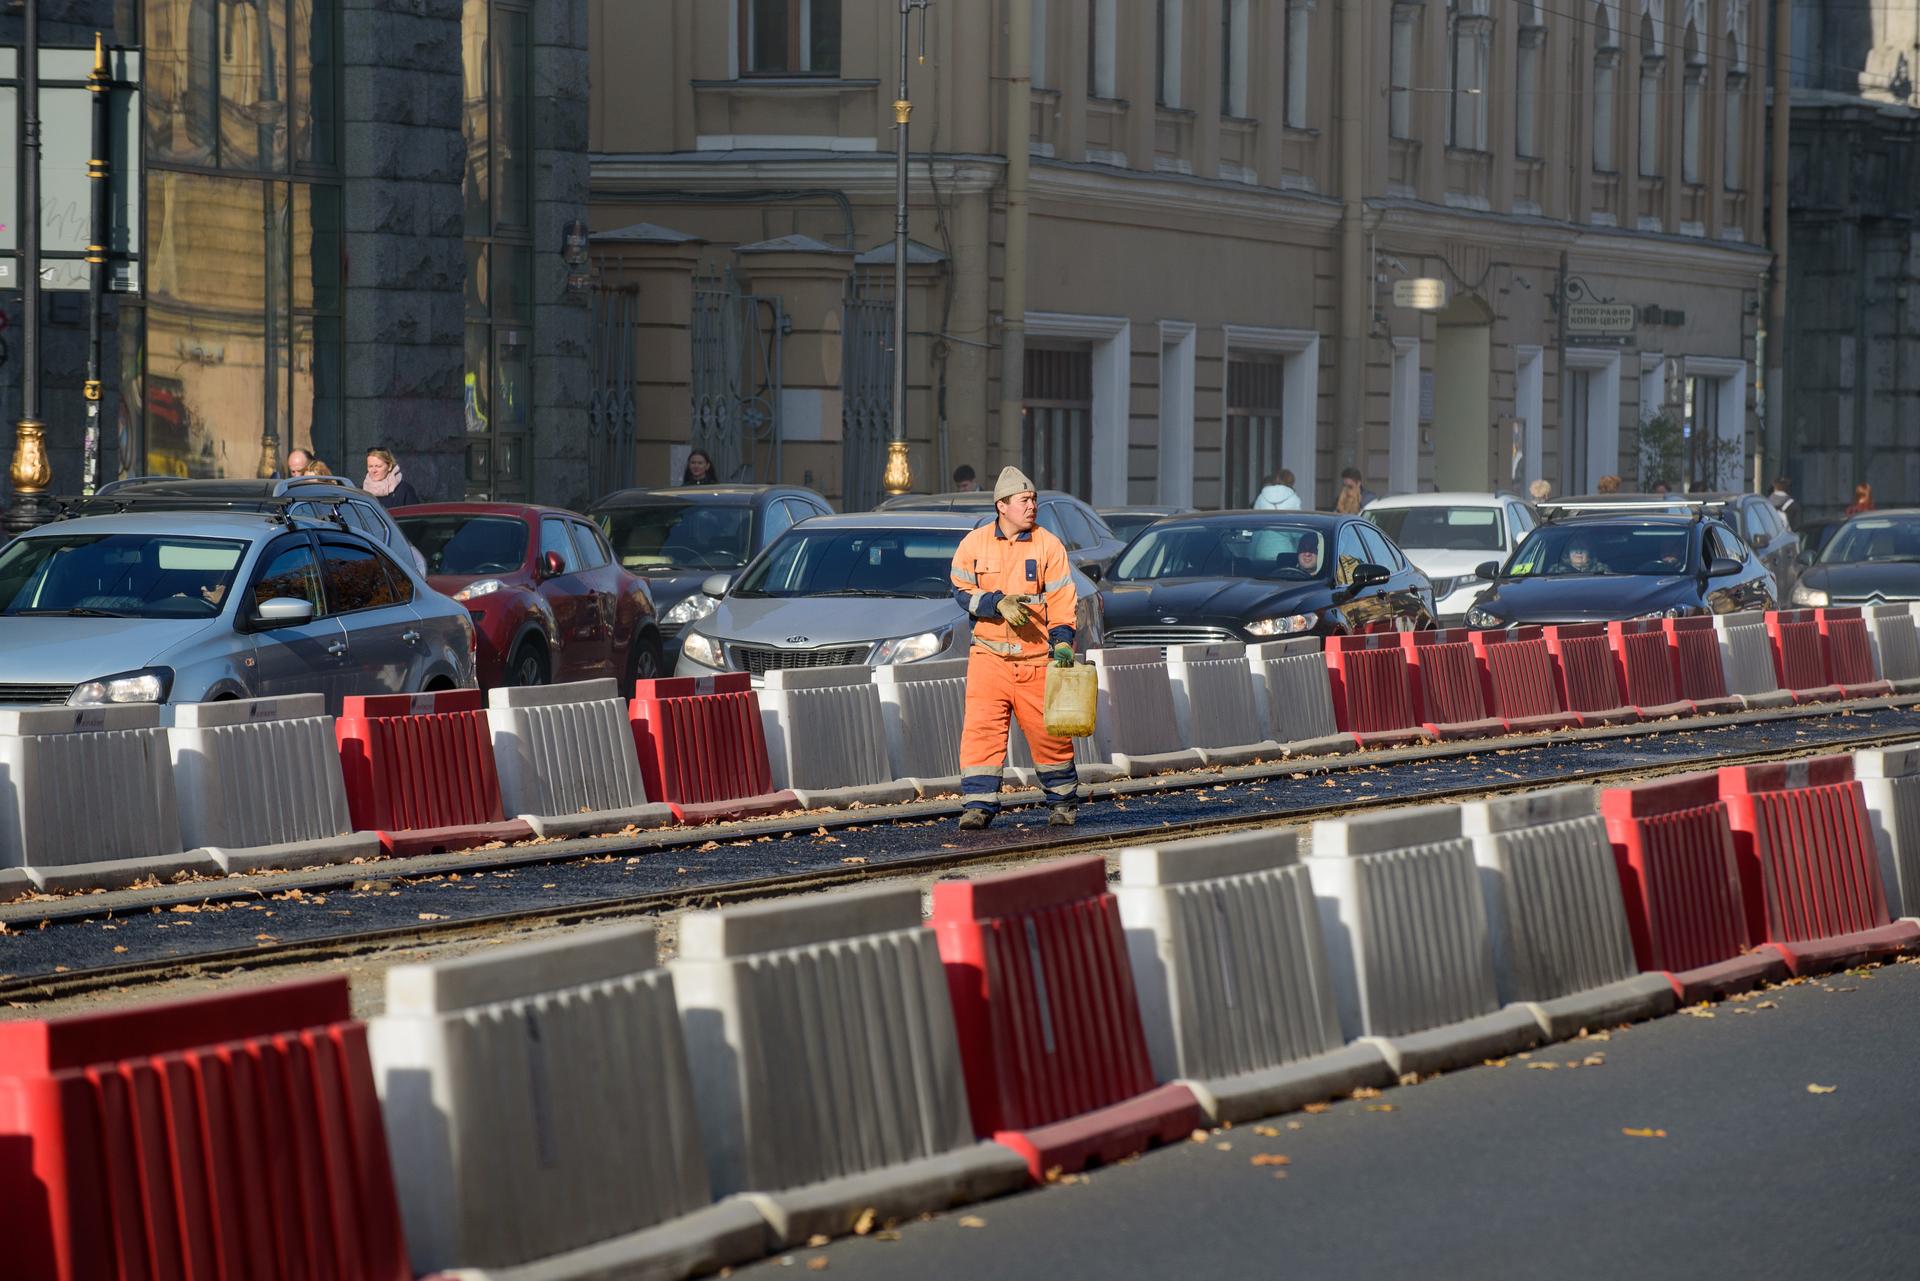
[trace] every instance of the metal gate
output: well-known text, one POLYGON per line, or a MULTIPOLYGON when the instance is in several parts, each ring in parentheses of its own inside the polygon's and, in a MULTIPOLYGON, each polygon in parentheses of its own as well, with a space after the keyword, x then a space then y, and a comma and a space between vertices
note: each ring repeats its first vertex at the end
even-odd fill
POLYGON ((1092 412, 1092 355, 1089 348, 1065 349, 1028 347, 1024 355, 1025 390, 1023 408, 1022 466, 1028 476, 1042 489, 1059 489, 1088 501, 1091 493, 1092 412))
POLYGON ((781 393, 781 346, 789 324, 779 297, 765 298, 745 293, 731 269, 710 269, 695 277, 692 323, 692 387, 691 444, 708 454, 721 481, 753 481, 758 473, 758 447, 769 446, 768 474, 776 479, 780 473, 780 441, 778 410, 781 393))
POLYGON ((1266 479, 1279 471, 1283 440, 1284 366, 1281 359, 1237 356, 1229 359, 1221 501, 1223 509, 1250 507, 1266 479))
POLYGON ((890 435, 893 378, 891 340, 892 314, 891 291, 875 273, 857 272, 848 279, 843 307, 843 335, 842 510, 849 511, 871 510, 881 499, 886 448, 890 435))
POLYGON ((596 275, 592 298, 591 395, 589 409, 588 480, 591 499, 635 483, 634 460, 637 412, 634 391, 636 372, 636 326, 638 306, 638 285, 632 282, 616 282, 606 278, 604 265, 596 275))

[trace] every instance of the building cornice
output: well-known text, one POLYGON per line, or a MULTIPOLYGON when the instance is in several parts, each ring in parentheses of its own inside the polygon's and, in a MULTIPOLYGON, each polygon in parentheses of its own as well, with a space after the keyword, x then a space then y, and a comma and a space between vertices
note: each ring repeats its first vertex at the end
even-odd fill
MULTIPOLYGON (((694 189, 720 191, 797 187, 831 187, 853 196, 892 196, 895 166, 892 155, 838 152, 761 150, 757 151, 597 154, 590 155, 590 189, 594 196, 694 189)), ((936 181, 945 192, 979 193, 1001 186, 1004 163, 1001 157, 957 154, 911 156, 908 168, 910 184, 923 187, 936 181)))
POLYGON ((1373 198, 1365 203, 1379 219, 1374 229, 1437 240, 1462 239, 1485 242, 1490 236, 1517 249, 1576 256, 1582 269, 1608 268, 1630 274, 1675 270, 1719 272, 1746 278, 1766 264, 1771 254, 1762 246, 1709 238, 1577 225, 1534 216, 1460 210, 1397 198, 1373 198))
POLYGON ((1031 168, 1030 193, 1035 202, 1045 199, 1071 202, 1078 212, 1138 212, 1160 214, 1230 216, 1268 225, 1295 226, 1325 233, 1339 224, 1341 202, 1328 197, 1172 173, 1138 171, 1036 158, 1031 168))

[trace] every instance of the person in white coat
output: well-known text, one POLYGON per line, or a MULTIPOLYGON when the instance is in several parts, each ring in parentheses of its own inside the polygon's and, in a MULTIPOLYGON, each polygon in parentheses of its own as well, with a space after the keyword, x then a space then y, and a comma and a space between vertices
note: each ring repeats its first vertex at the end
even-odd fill
POLYGON ((1257 510, 1299 510, 1302 506, 1301 498, 1293 488, 1294 475, 1289 469, 1283 469, 1269 478, 1252 505, 1257 510))

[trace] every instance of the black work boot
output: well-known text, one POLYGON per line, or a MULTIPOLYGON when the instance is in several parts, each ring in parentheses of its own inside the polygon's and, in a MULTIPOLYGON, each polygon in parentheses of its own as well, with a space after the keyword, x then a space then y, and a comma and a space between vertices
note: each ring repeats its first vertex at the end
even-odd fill
POLYGON ((978 830, 987 828, 991 821, 991 814, 984 809, 970 808, 963 811, 958 823, 958 829, 963 830, 978 830))
POLYGON ((1056 804, 1051 807, 1048 822, 1049 826, 1073 826, 1076 822, 1076 807, 1068 804, 1056 804))

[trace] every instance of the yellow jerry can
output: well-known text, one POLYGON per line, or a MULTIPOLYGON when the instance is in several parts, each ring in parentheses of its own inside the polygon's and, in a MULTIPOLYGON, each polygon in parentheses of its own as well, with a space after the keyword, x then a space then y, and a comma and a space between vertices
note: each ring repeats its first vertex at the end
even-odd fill
POLYGON ((1096 719, 1097 675, 1092 665, 1077 664, 1071 667, 1049 666, 1047 670, 1044 701, 1046 731, 1049 735, 1072 738, 1093 734, 1096 719))

